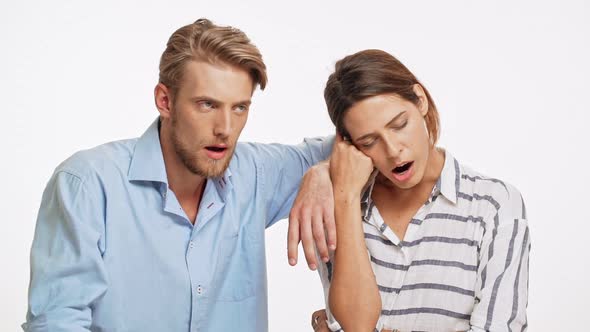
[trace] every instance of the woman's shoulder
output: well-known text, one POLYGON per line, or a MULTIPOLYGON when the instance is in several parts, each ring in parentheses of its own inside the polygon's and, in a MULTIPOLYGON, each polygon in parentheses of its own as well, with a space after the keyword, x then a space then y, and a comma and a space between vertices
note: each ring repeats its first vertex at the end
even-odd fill
POLYGON ((468 166, 460 164, 460 189, 461 193, 474 199, 486 201, 496 209, 501 219, 526 219, 526 211, 523 197, 520 191, 512 184, 501 179, 484 174, 473 169, 468 166))

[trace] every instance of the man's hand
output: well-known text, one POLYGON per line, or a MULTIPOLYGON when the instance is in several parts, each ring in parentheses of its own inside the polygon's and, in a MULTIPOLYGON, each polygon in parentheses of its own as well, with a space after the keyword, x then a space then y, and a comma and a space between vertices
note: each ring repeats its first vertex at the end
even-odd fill
POLYGON ((334 218, 334 201, 332 185, 329 170, 329 162, 325 161, 309 169, 302 180, 299 191, 289 215, 288 244, 288 257, 290 266, 297 264, 298 254, 298 243, 302 242, 305 255, 309 268, 314 271, 318 266, 314 246, 314 242, 320 256, 325 263, 329 260, 329 250, 336 250, 336 234, 334 218))
POLYGON ((322 310, 315 311, 312 315, 312 317, 311 324, 314 332, 330 332, 330 329, 328 328, 327 321, 327 317, 325 309, 320 309, 322 310))

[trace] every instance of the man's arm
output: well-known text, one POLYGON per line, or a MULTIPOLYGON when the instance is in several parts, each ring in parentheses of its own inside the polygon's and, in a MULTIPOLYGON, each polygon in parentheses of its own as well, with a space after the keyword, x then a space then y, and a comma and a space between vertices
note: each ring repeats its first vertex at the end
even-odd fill
POLYGON ((257 155, 263 167, 263 177, 264 185, 268 201, 269 213, 269 218, 266 226, 269 227, 277 221, 287 217, 295 199, 302 178, 309 168, 328 158, 331 152, 333 143, 333 137, 319 137, 317 138, 306 138, 303 143, 297 145, 267 144, 256 146, 259 150, 257 155))
POLYGON ((22 326, 25 331, 90 331, 92 320, 91 305, 107 291, 107 278, 102 259, 100 247, 103 221, 101 209, 96 208, 97 198, 90 192, 81 178, 68 172, 59 171, 55 173, 45 189, 39 211, 31 253, 31 277, 29 289, 29 303, 26 323, 22 326))
POLYGON ((337 238, 334 217, 334 198, 332 184, 329 172, 329 161, 324 161, 310 168, 302 179, 301 185, 289 216, 288 245, 288 256, 290 265, 295 265, 298 257, 298 243, 302 241, 305 256, 308 264, 312 270, 319 266, 319 261, 314 248, 314 243, 321 261, 327 262, 329 258, 329 250, 335 250, 337 238))
MULTIPOLYGON (((334 137, 306 139, 303 143, 296 146, 277 144, 253 144, 248 146, 255 152, 257 165, 261 165, 261 172, 259 177, 263 182, 264 194, 267 202, 269 219, 266 226, 268 227, 277 221, 286 217, 293 204, 302 178, 312 166, 327 158, 331 153, 334 137)), ((305 181, 295 204, 298 208, 294 210, 301 213, 291 212, 289 220, 289 261, 291 265, 295 265, 297 261, 297 244, 302 241, 308 264, 312 270, 318 266, 314 251, 314 242, 326 260, 328 255, 328 246, 335 248, 335 234, 333 218, 333 198, 331 185, 326 165, 322 168, 313 168, 305 176, 305 181)))

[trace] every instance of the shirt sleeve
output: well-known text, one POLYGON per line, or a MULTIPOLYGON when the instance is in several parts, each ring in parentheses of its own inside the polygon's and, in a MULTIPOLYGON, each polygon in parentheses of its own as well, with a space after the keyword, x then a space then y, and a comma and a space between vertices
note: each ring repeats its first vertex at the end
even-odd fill
POLYGON ((103 296, 107 288, 107 277, 103 263, 100 245, 103 223, 102 208, 97 207, 98 201, 85 186, 81 178, 67 172, 59 171, 54 174, 44 191, 36 225, 30 260, 31 268, 27 322, 22 325, 24 331, 90 331, 93 303, 103 296))
POLYGON ((509 197, 506 201, 495 202, 499 211, 495 214, 493 223, 489 223, 483 236, 480 254, 480 262, 476 287, 476 296, 474 309, 471 316, 471 331, 526 331, 527 323, 526 309, 528 300, 528 272, 530 245, 529 229, 522 198, 517 190, 510 186, 508 187, 509 197))
POLYGON ((286 218, 297 194, 301 179, 307 170, 312 166, 328 158, 331 153, 334 137, 330 137, 305 139, 303 143, 296 145, 268 144, 262 144, 258 145, 257 162, 262 165, 259 179, 263 182, 264 194, 267 202, 268 210, 267 228, 279 220, 286 218))
POLYGON ((342 329, 338 322, 336 321, 331 312, 329 306, 329 295, 330 287, 332 276, 332 270, 333 252, 330 253, 330 261, 324 263, 321 259, 317 250, 316 251, 316 258, 319 263, 318 271, 323 288, 325 304, 325 308, 327 316, 327 322, 328 328, 332 331, 342 331, 342 329))

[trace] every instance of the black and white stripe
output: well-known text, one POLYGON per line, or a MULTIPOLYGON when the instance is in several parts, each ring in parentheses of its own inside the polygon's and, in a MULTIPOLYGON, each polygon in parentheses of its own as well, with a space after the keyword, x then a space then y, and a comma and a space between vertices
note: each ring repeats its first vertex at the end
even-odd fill
MULTIPOLYGON (((446 153, 445 164, 441 175, 430 197, 410 222, 404 239, 399 239, 382 218, 370 197, 372 183, 362 198, 364 235, 370 260, 382 299, 382 310, 377 329, 396 329, 404 331, 461 330, 483 331, 496 329, 514 331, 526 330, 526 308, 528 288, 528 258, 530 243, 525 208, 522 198, 516 189, 503 181, 483 176, 459 164, 450 154, 446 153)), ((331 264, 322 264, 319 269, 325 292, 327 305, 331 264)), ((328 310, 329 327, 336 332, 340 327, 328 310)))

